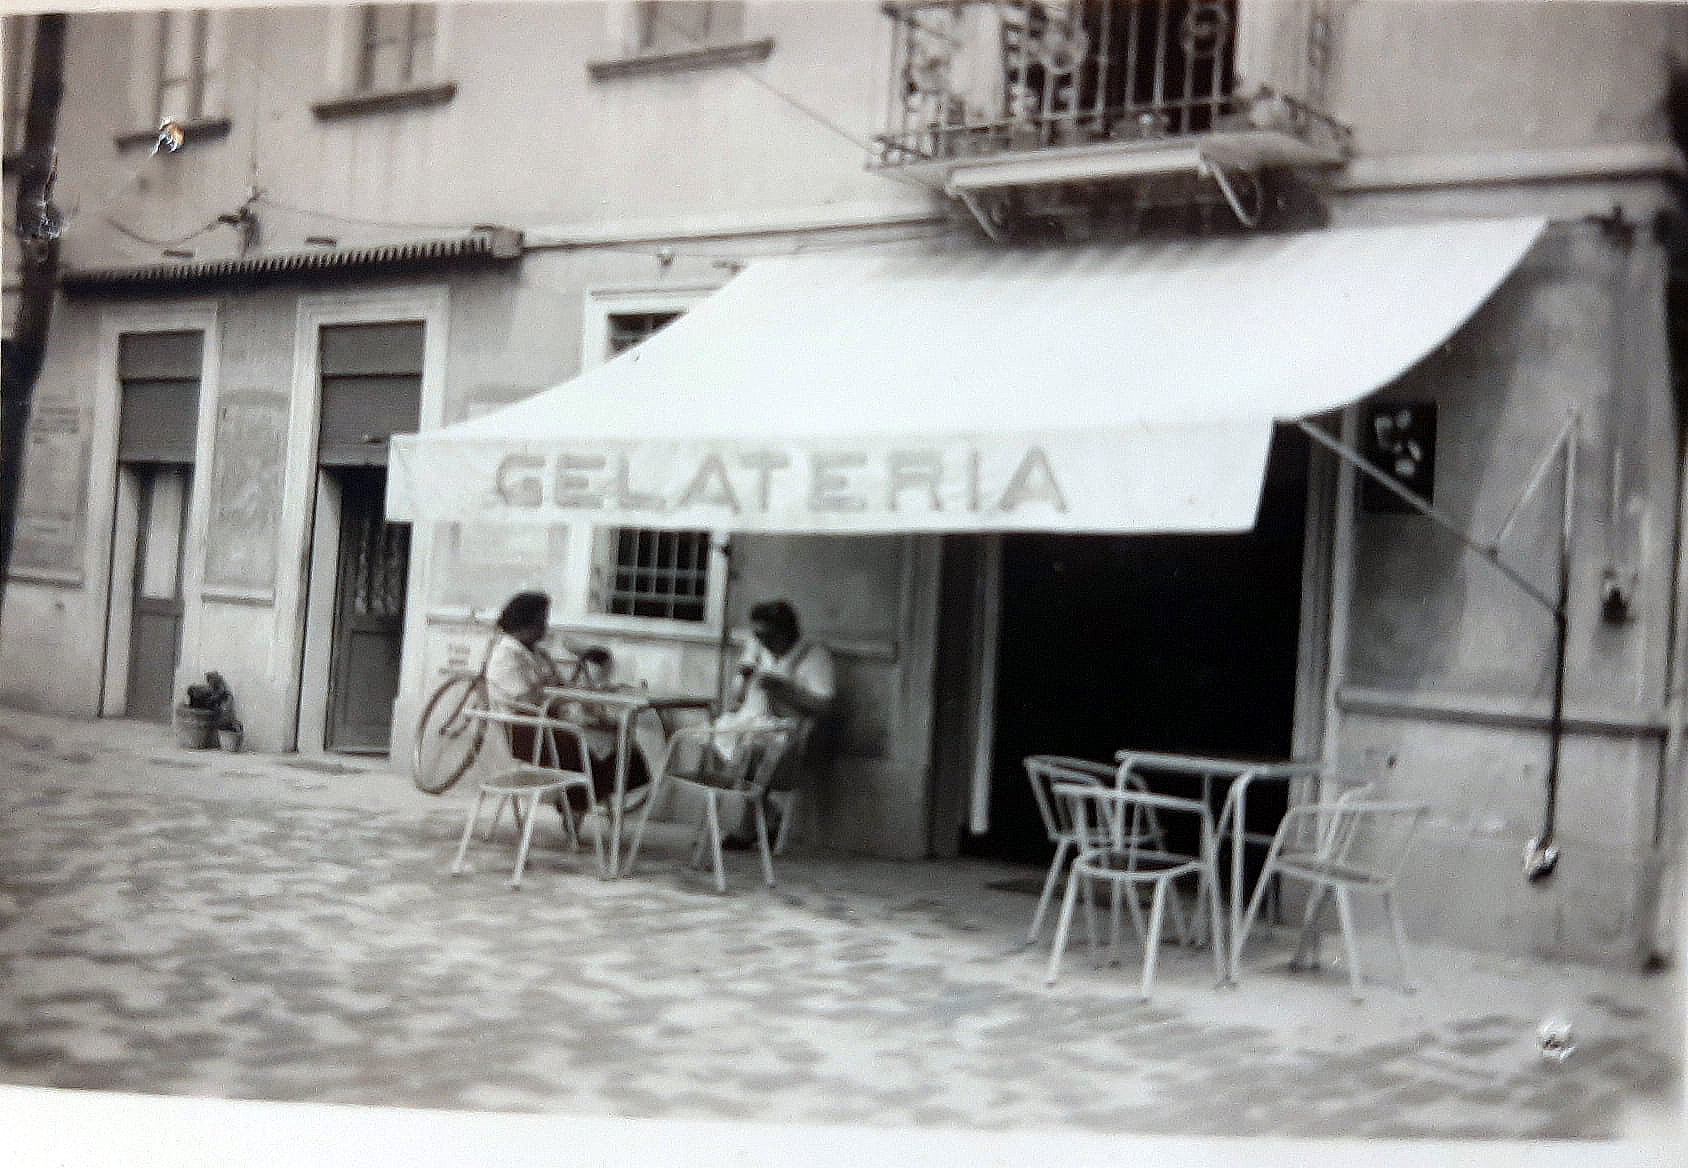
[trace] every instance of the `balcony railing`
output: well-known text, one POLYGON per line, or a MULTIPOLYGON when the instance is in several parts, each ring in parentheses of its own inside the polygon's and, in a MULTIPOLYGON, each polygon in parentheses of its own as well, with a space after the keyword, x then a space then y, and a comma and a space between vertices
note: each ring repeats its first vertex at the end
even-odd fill
POLYGON ((1304 137, 1337 133, 1328 120, 1292 100, 1258 93, 1237 94, 1235 67, 1237 0, 900 0, 884 7, 896 26, 889 128, 879 139, 881 166, 902 167, 1053 148, 1164 142, 1233 131, 1269 129, 1304 137))

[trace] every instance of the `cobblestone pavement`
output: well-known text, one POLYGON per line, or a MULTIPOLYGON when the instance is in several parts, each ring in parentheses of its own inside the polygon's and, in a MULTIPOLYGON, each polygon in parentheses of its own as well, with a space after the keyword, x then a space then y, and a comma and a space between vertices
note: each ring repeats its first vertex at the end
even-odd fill
MULTIPOLYGON (((616 1117, 1228 1136, 1609 1140, 1644 1114, 1674 1125, 1681 1037, 1680 980, 1417 946, 1418 993, 1379 983, 1354 1004, 1341 968, 1289 974, 1285 934, 1250 953, 1240 988, 1217 989, 1206 952, 1166 951, 1153 1002, 1134 1001, 1135 968, 1094 968, 1081 945, 1053 989, 1042 984, 1046 951, 1018 945, 1034 902, 1021 888, 1037 873, 976 862, 897 863, 812 854, 783 858, 776 891, 757 886, 754 855, 734 855, 726 896, 680 864, 682 833, 664 833, 634 877, 606 883, 593 874, 590 848, 571 854, 547 815, 522 890, 506 889, 509 843, 476 843, 472 873, 447 876, 464 806, 459 791, 436 800, 367 761, 179 751, 166 728, 0 712, 0 1083, 183 1096, 616 1117), (1539 1058, 1535 1029, 1555 1009, 1574 1021, 1577 1049, 1561 1064, 1539 1058)), ((1387 946, 1375 946, 1377 970, 1393 970, 1387 946)))

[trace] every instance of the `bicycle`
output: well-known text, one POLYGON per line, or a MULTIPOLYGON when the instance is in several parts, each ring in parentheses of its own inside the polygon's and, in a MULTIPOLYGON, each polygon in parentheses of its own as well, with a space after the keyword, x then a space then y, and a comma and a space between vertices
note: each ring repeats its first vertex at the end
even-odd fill
MULTIPOLYGON (((485 673, 497 638, 494 632, 477 670, 452 670, 429 697, 422 710, 412 751, 411 766, 412 783, 422 792, 437 795, 448 791, 472 768, 484 743, 487 721, 470 716, 473 711, 493 708, 485 673)), ((556 661, 559 666, 568 665, 561 684, 568 686, 591 686, 588 664, 607 651, 595 646, 556 661)), ((471 614, 472 623, 481 623, 471 614)))

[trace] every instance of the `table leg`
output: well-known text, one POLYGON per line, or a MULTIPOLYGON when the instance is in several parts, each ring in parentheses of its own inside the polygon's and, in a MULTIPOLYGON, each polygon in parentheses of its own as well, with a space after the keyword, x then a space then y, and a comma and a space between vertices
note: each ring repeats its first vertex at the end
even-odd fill
POLYGON ((609 864, 606 878, 613 879, 620 875, 619 869, 623 806, 629 760, 628 753, 631 748, 631 727, 633 710, 623 707, 618 716, 617 745, 614 789, 610 812, 611 826, 610 831, 609 864))
POLYGON ((1244 835, 1247 779, 1239 779, 1233 804, 1232 837, 1232 870, 1230 875, 1229 934, 1229 959, 1226 973, 1229 983, 1236 984, 1240 973, 1241 898, 1243 893, 1244 835))

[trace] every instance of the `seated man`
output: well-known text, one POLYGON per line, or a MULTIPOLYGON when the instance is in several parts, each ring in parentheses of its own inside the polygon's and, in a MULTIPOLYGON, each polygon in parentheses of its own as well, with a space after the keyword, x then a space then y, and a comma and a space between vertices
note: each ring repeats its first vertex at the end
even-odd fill
MULTIPOLYGON (((753 637, 740 661, 732 708, 715 719, 715 729, 726 732, 715 736, 716 771, 724 774, 732 771, 738 731, 786 720, 797 725, 792 747, 798 762, 817 721, 829 711, 835 698, 834 658, 822 643, 803 638, 795 609, 783 599, 755 604, 750 613, 753 637)), ((724 843, 728 847, 745 848, 754 843, 752 812, 747 804, 741 825, 724 843)), ((765 804, 772 830, 777 834, 777 811, 765 804)))

